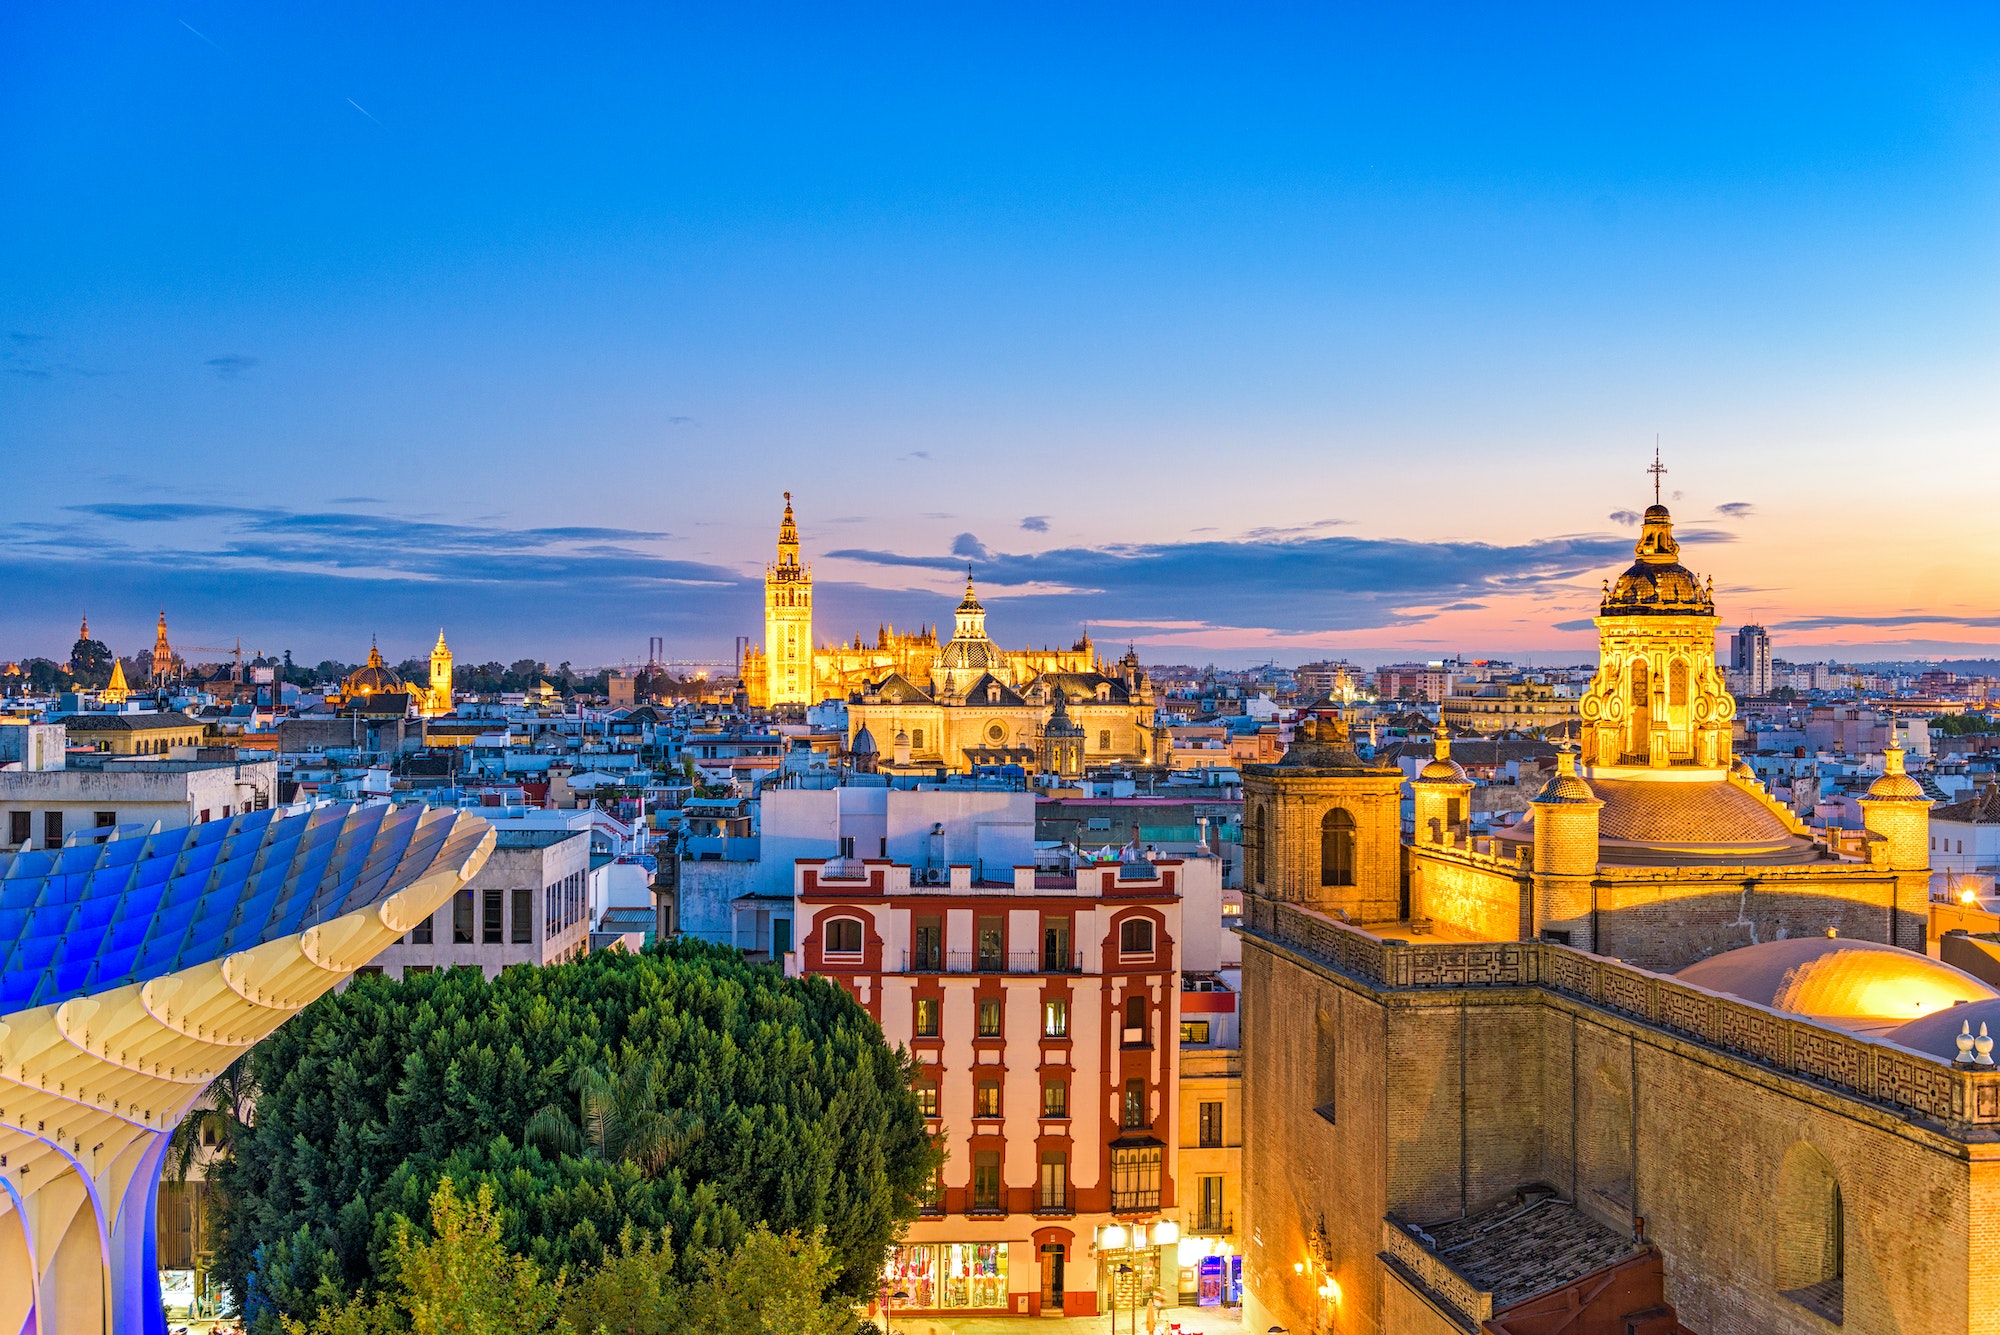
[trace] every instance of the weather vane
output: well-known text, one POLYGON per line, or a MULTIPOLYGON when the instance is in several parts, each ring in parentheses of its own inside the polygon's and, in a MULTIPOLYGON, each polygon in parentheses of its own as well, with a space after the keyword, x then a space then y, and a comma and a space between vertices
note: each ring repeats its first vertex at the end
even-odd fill
POLYGON ((1656 440, 1655 461, 1646 471, 1653 476, 1655 487, 1655 506, 1659 505, 1661 501, 1661 475, 1668 471, 1660 461, 1659 447, 1656 440))

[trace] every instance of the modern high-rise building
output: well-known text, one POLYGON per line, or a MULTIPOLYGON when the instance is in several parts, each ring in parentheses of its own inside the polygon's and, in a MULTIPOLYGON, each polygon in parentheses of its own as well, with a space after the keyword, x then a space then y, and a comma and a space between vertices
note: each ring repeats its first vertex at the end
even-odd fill
POLYGON ((1740 675, 1740 687, 1743 694, 1752 697, 1767 696, 1772 690, 1770 637, 1765 627, 1753 624, 1744 626, 1731 636, 1730 669, 1740 675))

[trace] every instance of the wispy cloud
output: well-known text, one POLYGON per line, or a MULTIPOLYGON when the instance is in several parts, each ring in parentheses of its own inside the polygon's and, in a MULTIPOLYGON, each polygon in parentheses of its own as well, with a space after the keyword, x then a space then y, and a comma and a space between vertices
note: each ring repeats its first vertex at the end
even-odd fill
POLYGON ((1280 634, 1405 626, 1431 618, 1439 608, 1540 591, 1603 570, 1630 550, 1622 538, 1595 535, 1560 537, 1509 546, 1464 542, 1417 542, 1334 535, 1301 538, 1073 547, 1023 555, 993 551, 968 533, 953 543, 952 555, 929 556, 856 548, 831 551, 828 556, 889 568, 952 571, 970 559, 985 595, 1007 602, 1042 624, 1100 623, 1111 617, 1158 626, 1196 621, 1212 627, 1254 627, 1280 634))
POLYGON ((1755 514, 1756 508, 1754 504, 1749 502, 1730 502, 1715 506, 1715 511, 1718 515, 1731 519, 1742 519, 1750 517, 1755 514))
POLYGON ((260 364, 259 358, 237 354, 227 354, 206 360, 204 364, 213 370, 217 378, 234 381, 241 378, 260 364))
POLYGON ((1640 512, 1628 509, 1621 509, 1610 512, 1607 517, 1612 522, 1624 526, 1635 526, 1639 524, 1643 517, 1640 512))
POLYGON ((1024 531, 1038 533, 1047 533, 1050 527, 1049 521, 1050 517, 1046 515, 1032 515, 1024 518, 1020 521, 1020 528, 1024 531))
POLYGON ((1815 616, 1774 623, 1774 629, 1793 631, 1817 631, 1856 628, 1897 628, 1916 625, 1945 625, 1984 629, 2000 628, 2000 616, 1986 615, 1964 615, 1911 611, 1897 614, 1844 616, 1831 614, 1815 616))

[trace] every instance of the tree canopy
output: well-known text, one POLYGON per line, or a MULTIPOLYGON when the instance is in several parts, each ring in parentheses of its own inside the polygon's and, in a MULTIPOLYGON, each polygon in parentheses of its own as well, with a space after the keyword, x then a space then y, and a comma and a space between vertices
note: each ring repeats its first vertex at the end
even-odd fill
POLYGON ((277 1312, 307 1320, 331 1297, 380 1288, 397 1272, 397 1219, 422 1219, 442 1178, 469 1196, 491 1188, 506 1247, 548 1273, 588 1271, 629 1230, 672 1238, 682 1281, 700 1281, 715 1255, 738 1252, 754 1229, 819 1239, 844 1264, 835 1291, 850 1300, 870 1293, 895 1231, 914 1214, 936 1155, 911 1090, 909 1058, 886 1047, 878 1025, 843 991, 825 979, 793 980, 720 947, 678 942, 637 955, 606 951, 555 967, 511 967, 490 983, 474 969, 411 977, 401 982, 363 975, 346 991, 320 999, 252 1051, 251 1074, 259 1091, 254 1117, 216 1169, 220 1276, 246 1298, 246 1315, 277 1312))

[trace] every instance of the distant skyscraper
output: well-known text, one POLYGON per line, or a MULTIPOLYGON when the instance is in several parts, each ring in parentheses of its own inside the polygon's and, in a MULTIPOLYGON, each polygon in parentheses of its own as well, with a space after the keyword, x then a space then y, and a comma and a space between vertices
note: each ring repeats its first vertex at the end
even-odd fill
POLYGON ((1731 668, 1741 675, 1746 696, 1759 697, 1768 695, 1772 689, 1770 637, 1763 625, 1744 625, 1731 639, 1731 668))

